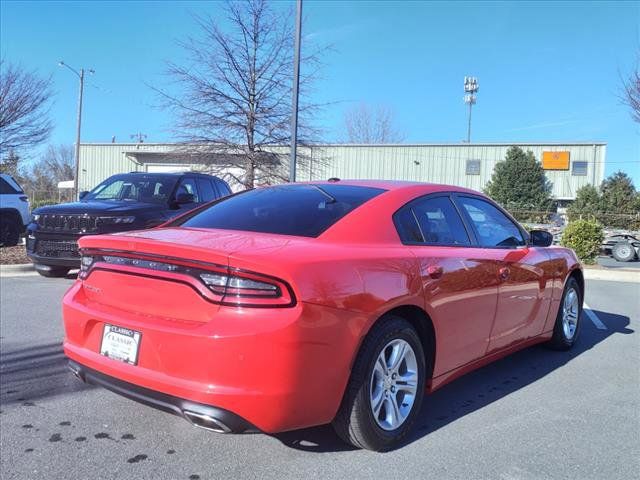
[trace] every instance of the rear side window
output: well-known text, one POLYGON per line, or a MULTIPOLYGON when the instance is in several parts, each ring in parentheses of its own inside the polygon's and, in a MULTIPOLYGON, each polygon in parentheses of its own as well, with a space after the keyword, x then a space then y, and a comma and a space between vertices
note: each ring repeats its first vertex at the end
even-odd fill
POLYGON ((418 226, 420 238, 417 242, 429 245, 470 245, 470 240, 463 223, 454 205, 447 196, 423 198, 413 202, 397 214, 394 218, 401 237, 405 242, 414 243, 416 235, 413 230, 418 226), (407 225, 411 225, 411 217, 413 217, 413 227, 408 228, 407 225), (400 225, 404 228, 402 232, 400 225))
POLYGON ((394 222, 399 235, 402 241, 408 243, 422 243, 424 240, 421 232, 412 210, 410 207, 405 207, 394 215, 394 222))
POLYGON ((230 188, 227 183, 220 179, 216 178, 215 181, 219 192, 221 196, 226 196, 231 194, 232 193, 230 188))
POLYGON ((210 180, 206 178, 198 178, 197 183, 198 181, 198 187, 202 202, 208 202, 213 200, 217 198, 216 193, 210 180))
POLYGON ((469 197, 459 197, 459 202, 466 213, 476 232, 479 244, 483 247, 495 247, 510 248, 525 245, 525 241, 519 228, 501 211, 489 202, 477 198, 469 197))
POLYGON ((179 219, 174 225, 180 225, 185 227, 226 229, 311 237, 316 237, 353 210, 384 191, 376 188, 341 185, 320 185, 302 184, 300 185, 286 185, 255 189, 231 196, 189 217, 179 219))

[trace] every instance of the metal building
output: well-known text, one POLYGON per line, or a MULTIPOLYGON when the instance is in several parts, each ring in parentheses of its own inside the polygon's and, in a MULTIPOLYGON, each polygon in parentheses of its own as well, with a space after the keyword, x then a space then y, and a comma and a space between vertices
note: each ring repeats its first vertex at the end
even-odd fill
MULTIPOLYGON (((490 179, 496 164, 504 159, 509 146, 518 146, 525 150, 530 150, 542 164, 553 187, 552 194, 556 200, 573 200, 579 188, 587 184, 599 185, 604 178, 606 151, 606 144, 601 142, 570 142, 566 143, 502 143, 371 145, 330 144, 299 147, 299 154, 305 158, 298 168, 298 180, 318 180, 333 177, 348 179, 395 179, 450 184, 481 190, 490 179)), ((135 171, 147 171, 151 172, 202 169, 203 165, 183 158, 176 144, 153 144, 149 143, 127 144, 93 144, 81 144, 80 155, 80 190, 89 190, 107 177, 116 173, 135 171)), ((284 169, 289 148, 273 147, 272 152, 282 156, 284 169)))

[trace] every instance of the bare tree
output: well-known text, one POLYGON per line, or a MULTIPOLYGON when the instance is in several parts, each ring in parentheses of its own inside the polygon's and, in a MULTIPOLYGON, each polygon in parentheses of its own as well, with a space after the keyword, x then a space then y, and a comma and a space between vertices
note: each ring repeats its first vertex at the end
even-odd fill
POLYGON ((631 73, 627 80, 623 79, 622 78, 623 90, 621 97, 622 101, 631 109, 631 116, 635 122, 640 123, 640 70, 638 66, 636 66, 635 71, 631 73))
POLYGON ((57 146, 49 145, 47 149, 37 161, 30 165, 20 169, 18 180, 29 197, 33 200, 53 200, 59 198, 58 181, 64 181, 73 180, 74 172, 74 148, 70 145, 59 145, 57 146))
MULTIPOLYGON (((182 154, 198 157, 197 163, 208 162, 211 168, 230 176, 246 188, 252 188, 255 183, 267 183, 287 177, 286 169, 273 147, 287 144, 290 139, 291 93, 293 78, 293 15, 274 11, 266 0, 250 0, 245 2, 227 2, 224 7, 228 28, 222 29, 217 20, 210 16, 196 18, 201 36, 188 38, 180 44, 189 57, 186 64, 169 63, 167 73, 178 93, 171 93, 166 89, 154 88, 161 96, 163 106, 171 110, 177 117, 176 133, 186 146, 182 148, 182 154)), ((310 126, 309 117, 318 107, 304 102, 304 96, 318 72, 320 50, 300 58, 305 71, 301 75, 300 142, 310 141, 318 133, 310 126)))
POLYGON ((404 137, 397 129, 395 125, 395 117, 392 109, 385 106, 380 106, 372 107, 363 103, 354 106, 345 112, 344 121, 348 143, 373 144, 399 143, 403 141, 404 137))
POLYGON ((36 73, 26 71, 18 66, 0 60, 0 155, 4 156, 7 151, 18 150, 42 143, 47 139, 52 129, 52 125, 49 119, 49 102, 52 96, 51 85, 51 79, 40 77, 36 73))

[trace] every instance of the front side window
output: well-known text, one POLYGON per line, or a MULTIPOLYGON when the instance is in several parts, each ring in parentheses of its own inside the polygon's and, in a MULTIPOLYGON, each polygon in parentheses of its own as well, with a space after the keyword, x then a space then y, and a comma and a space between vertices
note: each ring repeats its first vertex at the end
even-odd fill
POLYGON ((168 177, 160 177, 151 175, 137 174, 132 175, 120 175, 111 177, 88 193, 82 200, 83 202, 90 201, 122 201, 152 203, 166 203, 175 185, 175 179, 168 177))
POLYGON ((175 224, 186 227, 224 229, 312 237, 316 237, 353 210, 384 191, 383 189, 343 185, 323 185, 301 184, 299 185, 284 185, 251 190, 225 198, 205 209, 185 218, 178 219, 175 224))
POLYGON ((525 241, 519 228, 501 211, 496 207, 487 201, 471 197, 459 197, 459 201, 474 227, 481 247, 498 247, 511 248, 525 245, 525 241))
POLYGON ((196 186, 196 180, 193 178, 186 178, 181 181, 176 193, 176 197, 182 194, 188 194, 193 196, 193 202, 198 203, 200 202, 199 196, 198 194, 198 190, 196 186))
POLYGON ((413 225, 418 228, 421 237, 420 242, 429 245, 469 245, 470 241, 462 220, 450 199, 446 196, 422 198, 412 203, 400 212, 401 216, 395 216, 396 226, 401 219, 402 230, 398 231, 404 241, 414 242, 409 238, 417 236, 412 231, 413 225), (410 214, 401 212, 408 210, 410 214), (410 221, 413 216, 413 223, 410 221), (412 237, 407 237, 408 233, 412 237))

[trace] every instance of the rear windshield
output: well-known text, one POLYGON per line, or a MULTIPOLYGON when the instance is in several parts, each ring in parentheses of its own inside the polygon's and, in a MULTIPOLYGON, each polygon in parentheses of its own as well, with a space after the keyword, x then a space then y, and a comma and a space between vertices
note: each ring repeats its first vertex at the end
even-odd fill
POLYGON ((214 228, 311 237, 316 237, 348 213, 384 191, 380 189, 360 186, 298 184, 300 185, 286 185, 255 189, 226 198, 199 212, 176 221, 175 225, 198 228, 214 228))

